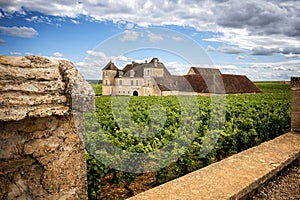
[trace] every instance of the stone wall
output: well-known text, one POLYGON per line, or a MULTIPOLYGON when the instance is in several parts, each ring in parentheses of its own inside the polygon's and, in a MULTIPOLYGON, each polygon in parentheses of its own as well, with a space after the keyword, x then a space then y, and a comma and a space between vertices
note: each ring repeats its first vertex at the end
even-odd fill
POLYGON ((151 189, 136 195, 127 200, 172 200, 176 199, 185 200, 235 200, 250 199, 257 189, 264 185, 283 169, 295 160, 300 157, 300 134, 292 133, 287 133, 272 140, 263 143, 258 146, 251 148, 200 169, 151 189))
POLYGON ((21 57, 12 57, 0 56, 0 163, 0 199, 27 199, 87 199, 86 168, 86 163, 82 127, 83 112, 93 109, 94 104, 93 91, 89 85, 85 82, 71 62, 54 60, 42 57, 31 56, 21 57))
POLYGON ((291 130, 294 132, 300 132, 300 77, 292 77, 291 80, 291 130))

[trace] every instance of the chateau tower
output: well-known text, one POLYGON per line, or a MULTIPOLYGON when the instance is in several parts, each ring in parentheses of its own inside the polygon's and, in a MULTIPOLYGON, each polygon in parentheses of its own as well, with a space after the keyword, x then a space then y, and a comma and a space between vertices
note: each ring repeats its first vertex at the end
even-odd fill
POLYGON ((112 95, 114 91, 115 81, 115 77, 116 77, 118 73, 118 69, 115 65, 115 64, 110 61, 105 67, 102 71, 103 71, 102 86, 102 94, 105 95, 112 95))

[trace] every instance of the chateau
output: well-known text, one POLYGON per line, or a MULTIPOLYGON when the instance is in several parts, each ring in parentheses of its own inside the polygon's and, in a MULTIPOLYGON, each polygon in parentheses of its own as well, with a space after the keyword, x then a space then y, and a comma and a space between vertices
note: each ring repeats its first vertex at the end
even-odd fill
POLYGON ((156 96, 179 95, 207 95, 210 93, 220 94, 239 93, 261 93, 260 89, 255 86, 246 76, 240 75, 221 74, 220 70, 213 68, 203 68, 191 67, 187 75, 181 76, 177 76, 171 75, 164 65, 157 58, 153 58, 150 62, 139 63, 133 62, 127 65, 121 70, 116 67, 115 64, 110 61, 103 69, 102 90, 102 94, 108 96, 106 95, 140 96, 156 96))

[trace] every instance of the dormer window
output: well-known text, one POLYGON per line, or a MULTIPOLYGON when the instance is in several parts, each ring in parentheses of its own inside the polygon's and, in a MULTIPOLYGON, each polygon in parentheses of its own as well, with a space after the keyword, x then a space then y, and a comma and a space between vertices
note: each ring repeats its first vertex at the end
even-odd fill
POLYGON ((153 62, 155 67, 157 67, 158 63, 158 58, 153 58, 153 62))
POLYGON ((124 73, 122 70, 119 70, 119 77, 122 77, 124 73))
POLYGON ((134 70, 130 70, 130 77, 134 77, 135 73, 134 70))

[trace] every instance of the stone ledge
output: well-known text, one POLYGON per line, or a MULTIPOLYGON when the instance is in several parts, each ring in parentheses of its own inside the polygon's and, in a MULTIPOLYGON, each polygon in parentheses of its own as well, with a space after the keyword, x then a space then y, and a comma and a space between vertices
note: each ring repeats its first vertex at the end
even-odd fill
POLYGON ((44 117, 54 115, 60 115, 60 116, 76 112, 82 112, 89 111, 94 109, 94 92, 91 86, 86 82, 82 76, 71 62, 63 60, 58 60, 36 56, 0 56, 0 121, 15 121, 24 119, 27 117, 44 117))
POLYGON ((193 199, 197 200, 202 199, 213 199, 242 199, 247 197, 252 192, 260 187, 285 167, 300 156, 300 134, 292 133, 287 133, 270 141, 263 143, 256 147, 249 149, 206 167, 152 189, 139 194, 133 197, 129 198, 130 200, 151 199, 170 199, 174 200, 193 199))

